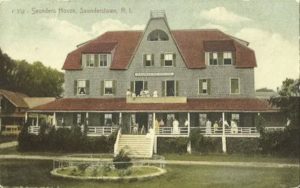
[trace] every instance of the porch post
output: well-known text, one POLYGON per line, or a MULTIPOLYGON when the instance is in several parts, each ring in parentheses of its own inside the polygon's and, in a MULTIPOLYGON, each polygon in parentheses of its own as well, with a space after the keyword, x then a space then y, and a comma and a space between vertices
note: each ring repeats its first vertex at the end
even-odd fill
MULTIPOLYGON (((25 123, 27 123, 28 117, 28 113, 26 111, 25 113, 25 123)), ((1 130, 1 129, 0 128, 0 130, 1 130)))
POLYGON ((86 112, 86 125, 90 124, 89 123, 89 118, 88 120, 89 116, 89 114, 90 113, 86 112))
POLYGON ((37 121, 36 126, 39 126, 39 114, 37 114, 37 121))
POLYGON ((190 134, 190 113, 188 111, 187 115, 188 125, 188 137, 190 134))
POLYGON ((119 116, 119 126, 121 126, 122 122, 122 113, 120 111, 119 116))
POLYGON ((154 129, 156 129, 155 124, 156 118, 156 114, 157 113, 153 112, 153 117, 152 115, 153 119, 152 123, 152 127, 154 131, 154 134, 156 130, 154 129))
POLYGON ((2 129, 2 120, 0 116, 0 132, 2 129))
POLYGON ((153 151, 156 155, 157 151, 157 136, 155 135, 157 130, 158 131, 160 131, 155 129, 158 127, 155 127, 156 118, 156 114, 157 113, 153 112, 153 116, 151 117, 153 117, 152 126, 154 138, 154 140, 153 145, 154 143, 153 150, 153 151))
POLYGON ((225 114, 223 111, 222 116, 222 150, 225 154, 226 152, 227 149, 226 148, 226 143, 225 128, 225 114))
POLYGON ((56 112, 54 112, 53 115, 53 122, 54 126, 58 126, 57 125, 56 112))

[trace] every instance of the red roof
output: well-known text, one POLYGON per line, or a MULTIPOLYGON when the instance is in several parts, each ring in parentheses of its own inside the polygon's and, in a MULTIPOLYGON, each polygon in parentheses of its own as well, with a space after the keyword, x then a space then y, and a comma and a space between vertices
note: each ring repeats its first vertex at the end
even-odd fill
MULTIPOLYGON (((231 51, 235 49, 236 53, 235 66, 239 68, 249 68, 256 67, 256 61, 254 51, 239 42, 237 39, 218 30, 211 30, 175 30, 171 32, 183 58, 188 68, 205 68, 205 50, 226 50, 231 51)), ((138 45, 143 33, 142 31, 114 31, 110 32, 107 32, 95 39, 84 44, 75 50, 68 54, 64 64, 63 69, 68 70, 81 70, 81 54, 84 53, 107 52, 112 52, 112 63, 110 69, 115 70, 123 70, 127 69, 138 45)))
POLYGON ((59 99, 50 103, 33 108, 31 111, 59 112, 66 111, 117 111, 115 112, 124 111, 195 111, 218 112, 226 111, 235 112, 274 112, 278 110, 269 104, 267 100, 260 99, 254 98, 242 98, 234 99, 230 98, 214 99, 188 99, 186 103, 156 103, 152 104, 142 103, 136 104, 130 103, 126 103, 126 98, 108 99, 104 99, 88 98, 84 99, 74 98, 66 98, 62 99, 59 99))

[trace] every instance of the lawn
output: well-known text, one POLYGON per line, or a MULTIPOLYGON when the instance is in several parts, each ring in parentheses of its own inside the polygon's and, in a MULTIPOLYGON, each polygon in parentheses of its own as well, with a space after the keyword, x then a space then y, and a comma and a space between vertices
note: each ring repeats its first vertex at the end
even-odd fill
POLYGON ((118 182, 114 183, 110 182, 88 181, 62 180, 64 179, 51 177, 49 173, 52 168, 52 161, 40 161, 18 160, 0 160, 0 184, 6 186, 15 186, 54 187, 96 187, 109 188, 117 187, 132 188, 136 187, 151 188, 157 187, 166 188, 187 187, 185 188, 212 187, 220 188, 227 187, 233 188, 238 187, 259 187, 270 187, 274 188, 279 187, 294 187, 299 184, 299 168, 263 168, 229 167, 203 166, 184 166, 168 165, 166 174, 160 177, 145 181, 127 182, 118 182))

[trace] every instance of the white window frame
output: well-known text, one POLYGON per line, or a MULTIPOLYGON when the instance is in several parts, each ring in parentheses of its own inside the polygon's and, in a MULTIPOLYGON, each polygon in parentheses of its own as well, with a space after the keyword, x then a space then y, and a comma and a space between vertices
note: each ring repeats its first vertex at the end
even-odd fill
POLYGON ((112 123, 113 119, 112 116, 113 118, 112 113, 105 113, 104 116, 104 126, 107 126, 107 122, 106 124, 107 120, 111 119, 109 120, 111 120, 111 125, 112 127, 112 123))
POLYGON ((199 113, 199 124, 200 126, 205 126, 207 119, 207 114, 205 113, 199 113), (200 119, 201 120, 204 119, 204 123, 205 124, 201 125, 200 119))
POLYGON ((87 95, 87 90, 86 81, 88 80, 82 79, 78 79, 77 82, 77 88, 76 89, 77 93, 76 91, 77 95, 87 95), (84 94, 79 92, 79 88, 84 88, 85 89, 85 93, 84 94), (78 86, 81 85, 78 83, 83 82, 84 82, 84 85, 86 86, 82 87, 78 86))
POLYGON ((173 67, 174 65, 174 53, 168 52, 169 53, 164 53, 164 67, 173 67), (166 58, 169 54, 171 56, 172 64, 173 65, 166 65, 166 60, 169 61, 171 61, 166 59, 166 58))
POLYGON ((108 63, 109 65, 108 60, 108 55, 110 54, 98 54, 99 66, 99 68, 104 68, 108 67, 108 63), (101 65, 101 57, 104 57, 102 56, 106 56, 106 65, 104 66, 101 65))
POLYGON ((233 63, 232 52, 228 51, 224 52, 223 53, 223 65, 228 66, 228 65, 232 65, 233 63), (231 59, 231 63, 229 64, 225 64, 225 59, 231 59), (230 56, 231 57, 226 57, 226 56, 230 56))
POLYGON ((85 59, 86 62, 85 63, 86 67, 91 68, 95 67, 95 55, 97 54, 85 54, 86 58, 85 59), (92 62, 94 64, 89 63, 87 62, 92 62), (90 56, 90 61, 89 60, 88 56, 89 58, 90 56))
POLYGON ((240 114, 236 113, 232 113, 231 115, 231 119, 234 120, 238 120, 239 122, 240 118, 240 114))
POLYGON ((229 77, 230 88, 229 86, 230 94, 235 95, 239 95, 240 93, 240 78, 236 77, 231 77, 230 79, 229 77), (232 93, 231 86, 232 83, 230 82, 234 79, 237 79, 238 81, 238 92, 236 93, 232 93))
POLYGON ((152 58, 152 54, 144 54, 143 56, 143 62, 144 60, 144 55, 146 56, 144 64, 145 67, 152 67, 152 60, 153 62, 152 58), (150 60, 150 65, 146 65, 148 60, 149 62, 150 60), (147 58, 150 57, 150 59, 147 58))
MULTIPOLYGON (((208 80, 211 78, 200 78, 197 80, 198 84, 198 94, 201 95, 208 95, 208 80), (201 93, 200 91, 200 87, 199 83, 200 85, 200 80, 206 80, 206 93, 201 93)), ((203 89, 203 84, 202 87, 203 89)))
POLYGON ((108 95, 109 96, 114 95, 113 90, 113 80, 104 80, 103 89, 103 93, 104 95, 108 95), (109 94, 105 93, 105 89, 110 87, 106 87, 106 82, 111 82, 111 85, 112 93, 107 93, 109 94))
POLYGON ((208 52, 208 65, 211 66, 217 66, 218 64, 218 52, 208 52), (217 62, 217 64, 211 64, 210 61, 210 53, 212 53, 213 58, 213 62, 215 59, 217 62), (216 54, 216 59, 215 57, 216 54))

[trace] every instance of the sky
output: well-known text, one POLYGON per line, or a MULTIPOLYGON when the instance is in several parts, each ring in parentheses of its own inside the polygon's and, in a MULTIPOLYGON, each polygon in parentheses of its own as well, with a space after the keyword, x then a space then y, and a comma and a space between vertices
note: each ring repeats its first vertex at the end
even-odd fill
POLYGON ((0 0, 0 48, 12 58, 20 60, 24 59, 29 62, 40 61, 47 66, 60 70, 68 53, 75 49, 77 45, 94 38, 107 31, 114 30, 143 30, 149 18, 151 10, 165 10, 170 28, 175 29, 195 29, 216 28, 249 42, 249 47, 255 50, 258 67, 255 70, 255 85, 256 89, 265 87, 275 89, 287 78, 299 78, 299 0, 181 0, 82 0, 0 0), (81 10, 100 9, 100 13, 88 13, 81 10))

